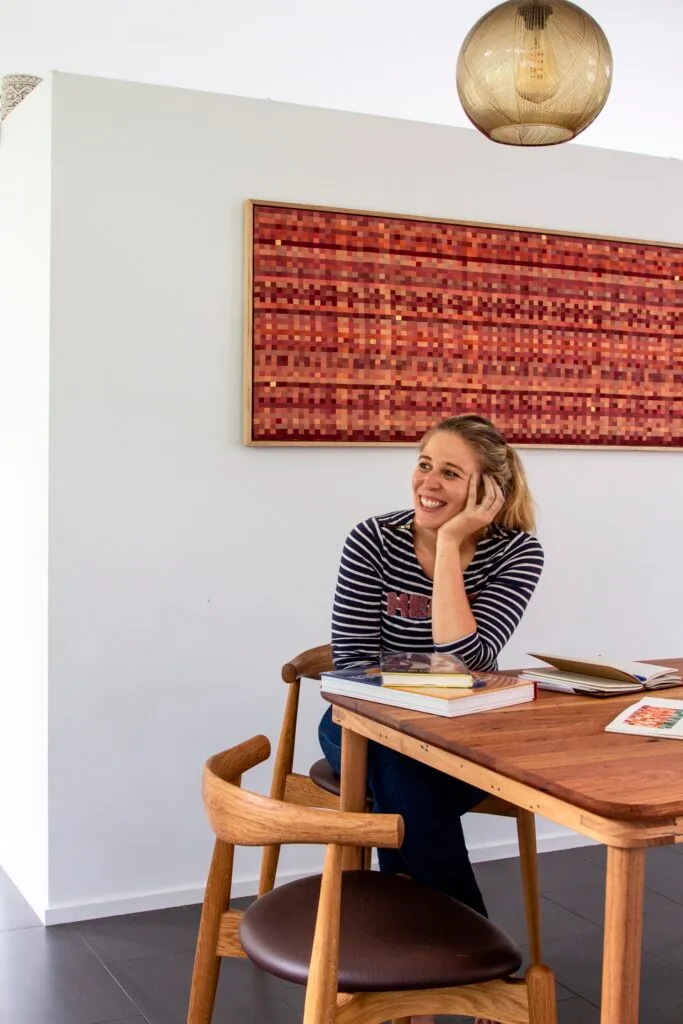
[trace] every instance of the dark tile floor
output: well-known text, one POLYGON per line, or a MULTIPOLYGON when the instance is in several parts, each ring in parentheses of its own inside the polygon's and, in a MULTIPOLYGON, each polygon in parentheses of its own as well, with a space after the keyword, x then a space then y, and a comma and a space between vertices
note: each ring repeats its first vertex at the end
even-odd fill
MULTIPOLYGON (((199 907, 187 907, 44 929, 6 877, 0 871, 0 1024, 185 1024, 199 907)), ((584 848, 540 855, 540 868, 543 896, 544 957, 558 975, 559 1024, 598 1024, 605 855, 602 847, 584 848)), ((647 851, 641 1021, 678 1024, 683 1020, 683 848, 666 847, 647 851)), ((238 1024, 299 1024, 302 1018, 303 990, 263 974, 246 961, 223 962, 215 1020, 238 1024)), ((523 946, 526 936, 517 859, 478 864, 476 870, 492 918, 523 946)))

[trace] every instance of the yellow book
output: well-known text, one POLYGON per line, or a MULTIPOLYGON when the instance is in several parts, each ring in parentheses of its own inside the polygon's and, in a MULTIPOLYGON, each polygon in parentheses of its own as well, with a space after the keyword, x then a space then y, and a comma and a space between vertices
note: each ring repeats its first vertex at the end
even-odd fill
POLYGON ((451 688, 456 687, 471 688, 475 685, 473 677, 462 661, 452 654, 436 652, 397 652, 383 654, 381 661, 381 673, 385 684, 393 686, 419 687, 423 686, 432 687, 442 686, 451 688))

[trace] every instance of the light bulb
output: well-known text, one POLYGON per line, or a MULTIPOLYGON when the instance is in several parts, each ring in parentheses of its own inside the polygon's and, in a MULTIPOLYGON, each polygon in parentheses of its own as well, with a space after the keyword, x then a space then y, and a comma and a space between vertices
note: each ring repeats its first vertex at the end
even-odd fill
POLYGON ((524 21, 524 29, 521 46, 515 48, 514 59, 514 83, 517 94, 524 99, 539 104, 551 98, 560 86, 560 76, 548 28, 548 21, 552 13, 552 7, 546 4, 530 2, 520 5, 518 12, 524 21))

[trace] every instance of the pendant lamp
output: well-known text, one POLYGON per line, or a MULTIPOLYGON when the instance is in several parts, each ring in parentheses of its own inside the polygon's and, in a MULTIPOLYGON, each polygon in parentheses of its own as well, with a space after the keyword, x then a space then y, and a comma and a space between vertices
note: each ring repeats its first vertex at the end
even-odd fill
POLYGON ((567 0, 556 0, 546 3, 535 0, 506 0, 483 16, 473 27, 463 42, 458 58, 456 77, 458 93, 465 112, 474 125, 492 141, 508 145, 529 146, 553 145, 571 140, 592 123, 601 111, 609 95, 612 77, 612 54, 605 34, 595 20, 579 7, 567 0))

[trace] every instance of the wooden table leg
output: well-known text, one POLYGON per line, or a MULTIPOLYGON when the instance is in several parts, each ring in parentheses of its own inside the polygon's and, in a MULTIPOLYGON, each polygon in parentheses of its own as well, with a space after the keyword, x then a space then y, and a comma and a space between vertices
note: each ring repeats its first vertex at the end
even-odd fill
MULTIPOLYGON (((346 728, 342 728, 342 747, 340 801, 341 810, 363 812, 366 807, 367 779, 367 756, 368 742, 366 738, 346 728)), ((357 847, 347 847, 344 851, 343 866, 345 870, 362 868, 363 863, 363 850, 357 847)))
POLYGON ((541 939, 540 892, 538 873, 537 844, 534 812, 517 808, 517 827, 524 902, 530 951, 530 960, 532 964, 542 964, 541 939))
POLYGON ((601 1013, 600 1024, 638 1024, 644 882, 645 850, 641 848, 627 849, 608 847, 601 1013))

